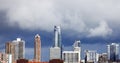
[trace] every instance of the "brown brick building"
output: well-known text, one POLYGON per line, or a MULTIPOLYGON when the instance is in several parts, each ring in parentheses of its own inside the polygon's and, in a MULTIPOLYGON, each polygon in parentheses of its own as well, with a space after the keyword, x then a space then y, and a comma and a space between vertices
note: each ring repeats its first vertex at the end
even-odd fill
POLYGON ((41 40, 39 35, 38 33, 35 37, 34 48, 34 59, 36 62, 40 62, 41 58, 41 40))
POLYGON ((34 61, 30 61, 26 59, 19 59, 19 61, 18 59, 16 63, 50 63, 48 62, 40 62, 34 61))
POLYGON ((17 63, 26 63, 30 62, 26 59, 21 59, 17 60, 17 63))
POLYGON ((63 60, 57 59, 53 59, 48 62, 50 63, 63 63, 63 60))
POLYGON ((12 42, 7 42, 5 46, 5 53, 8 54, 12 54, 12 63, 16 62, 15 61, 15 57, 14 59, 15 53, 15 44, 14 46, 12 42))

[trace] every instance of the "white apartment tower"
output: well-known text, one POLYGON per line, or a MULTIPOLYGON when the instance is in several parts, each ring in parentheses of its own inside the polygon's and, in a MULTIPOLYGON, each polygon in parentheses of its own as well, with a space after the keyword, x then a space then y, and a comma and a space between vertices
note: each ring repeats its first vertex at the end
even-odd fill
POLYGON ((63 58, 64 63, 80 63, 81 57, 81 52, 80 41, 75 41, 75 43, 73 45, 73 51, 63 51, 62 56, 62 60, 63 58))
POLYGON ((15 47, 15 48, 14 52, 15 50, 14 57, 15 60, 20 59, 24 59, 25 55, 24 56, 25 52, 25 41, 20 38, 16 38, 18 39, 12 41, 12 43, 15 47))
POLYGON ((99 55, 98 57, 98 55, 96 51, 92 50, 86 50, 85 53, 85 63, 90 62, 92 62, 97 63, 99 55))

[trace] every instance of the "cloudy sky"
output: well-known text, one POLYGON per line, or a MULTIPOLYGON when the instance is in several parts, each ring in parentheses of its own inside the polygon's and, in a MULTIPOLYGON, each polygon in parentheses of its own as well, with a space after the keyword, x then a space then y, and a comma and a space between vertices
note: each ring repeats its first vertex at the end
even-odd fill
POLYGON ((111 43, 114 42, 119 43, 120 41, 119 36, 120 38, 120 27, 119 29, 120 23, 120 0, 0 0, 0 50, 3 51, 6 42, 14 40, 18 37, 19 37, 26 41, 26 58, 32 59, 33 57, 33 51, 34 37, 37 33, 40 34, 42 42, 42 61, 48 61, 49 59, 49 47, 51 47, 53 43, 53 31, 54 25, 58 25, 61 26, 62 32, 62 43, 64 46, 66 50, 72 47, 71 45, 73 44, 75 40, 80 40, 81 42, 82 50, 87 49, 98 50, 99 53, 106 52, 106 45, 111 43), (32 53, 27 53, 30 52, 32 53))

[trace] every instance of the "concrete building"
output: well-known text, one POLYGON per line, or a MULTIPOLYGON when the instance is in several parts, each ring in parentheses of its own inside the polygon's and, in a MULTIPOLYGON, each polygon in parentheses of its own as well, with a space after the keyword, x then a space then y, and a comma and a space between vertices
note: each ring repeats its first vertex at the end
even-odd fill
POLYGON ((63 58, 64 63, 80 63, 81 57, 81 52, 80 41, 75 41, 75 43, 73 45, 73 51, 63 51, 62 56, 62 60, 63 58))
POLYGON ((7 54, 11 54, 12 56, 12 63, 16 62, 15 61, 15 44, 14 46, 12 42, 7 42, 5 46, 5 53, 7 54))
POLYGON ((10 54, 6 54, 0 53, 0 63, 12 63, 12 55, 10 54))
POLYGON ((63 57, 64 63, 80 63, 79 58, 80 60, 79 55, 79 51, 63 51, 63 57))
POLYGON ((39 35, 38 33, 35 37, 34 48, 34 60, 40 62, 41 58, 41 40, 39 35))
POLYGON ((13 63, 12 60, 12 54, 8 54, 8 63, 13 63))
POLYGON ((80 39, 79 41, 75 41, 75 43, 73 45, 73 51, 77 51, 78 53, 78 58, 79 60, 78 61, 82 60, 81 59, 81 49, 80 42, 81 44, 80 39))
POLYGON ((25 55, 24 56, 25 52, 25 41, 20 38, 17 38, 17 39, 10 42, 7 42, 5 46, 5 53, 8 54, 12 54, 12 63, 16 61, 18 59, 23 59, 25 55))
POLYGON ((108 58, 107 53, 103 53, 99 55, 98 63, 108 63, 108 58))
POLYGON ((108 60, 112 61, 116 61, 119 60, 119 44, 113 43, 109 45, 107 45, 108 47, 108 60))
POLYGON ((61 31, 60 26, 54 26, 54 44, 50 49, 50 60, 55 59, 62 59, 62 52, 61 39, 61 31))
POLYGON ((25 55, 25 41, 20 38, 16 38, 18 39, 12 41, 12 43, 15 47, 15 51, 14 56, 15 60, 20 59, 24 59, 25 55))
POLYGON ((61 48, 57 47, 52 48, 51 46, 50 51, 50 60, 53 59, 61 59, 61 48))
POLYGON ((97 53, 95 52, 97 51, 91 50, 86 50, 85 53, 85 63, 97 63, 98 61, 98 57, 99 57, 97 53))

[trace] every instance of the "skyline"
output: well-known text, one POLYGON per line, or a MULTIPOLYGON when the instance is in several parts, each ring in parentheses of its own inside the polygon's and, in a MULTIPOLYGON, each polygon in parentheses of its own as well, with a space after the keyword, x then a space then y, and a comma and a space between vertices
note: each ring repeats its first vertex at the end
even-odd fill
POLYGON ((42 53, 42 57, 46 59, 42 59, 40 60, 47 61, 49 57, 47 57, 46 53, 50 52, 49 51, 45 51, 45 49, 49 50, 49 48, 53 45, 54 39, 53 40, 54 34, 54 29, 53 31, 54 25, 58 25, 61 26, 61 32, 62 44, 64 44, 65 48, 65 50, 69 50, 72 49, 71 47, 75 40, 80 40, 82 45, 82 51, 88 48, 88 49, 92 50, 98 50, 98 52, 103 53, 101 52, 106 52, 107 46, 105 46, 113 42, 120 43, 120 27, 119 29, 120 23, 120 17, 119 19, 120 13, 120 1, 118 0, 97 0, 99 1, 93 0, 28 0, 17 0, 19 1, 13 0, 0 0, 0 51, 3 51, 6 42, 14 40, 19 37, 25 40, 26 52, 26 58, 30 58, 32 59, 34 55, 32 54, 27 54, 29 52, 33 52, 34 42, 34 37, 36 34, 40 34, 41 38, 42 53))
MULTIPOLYGON (((97 49, 96 48, 94 48, 94 44, 93 45, 92 44, 89 44, 89 47, 87 47, 87 45, 85 44, 83 45, 83 44, 80 44, 82 49, 82 55, 81 56, 82 57, 82 60, 84 58, 84 52, 85 50, 95 50, 96 52, 101 54, 101 53, 107 53, 107 50, 105 46, 107 46, 108 44, 105 44, 100 47, 98 47, 96 45, 97 49), (99 51, 102 50, 102 48, 101 47, 103 47, 103 51, 99 51), (85 49, 84 47, 86 47, 85 49), (91 47, 90 49, 89 47, 91 47), (93 49, 92 48, 93 47, 93 49), (92 47, 91 46, 92 46, 92 47), (103 47, 104 46, 104 47, 103 47), (104 51, 104 52, 103 52, 104 51)), ((42 61, 48 61, 49 60, 49 48, 52 47, 53 45, 48 46, 46 49, 42 48, 43 49, 41 52, 42 52, 42 61), (46 50, 47 48, 48 50, 46 50), (45 51, 46 53, 44 53, 45 51), (45 50, 43 51, 43 50, 45 50), (44 55, 46 55, 44 56, 44 55), (46 51, 47 51, 47 52, 46 51), (44 53, 44 54, 43 54, 44 53), (43 58, 44 57, 44 58, 43 58)), ((29 50, 27 50, 27 48, 25 48, 25 49, 27 53, 24 54, 28 54, 29 58, 26 57, 25 58, 27 58, 27 59, 33 59, 34 57, 33 56, 34 55, 34 48, 31 48, 31 50, 29 51, 29 50), (31 54, 28 54, 29 52, 31 52, 31 54), (33 51, 32 50, 33 50, 33 51), (31 57, 31 58, 30 58, 31 57)), ((68 47, 66 46, 63 47, 64 49, 63 51, 67 50, 68 51, 72 50, 73 46, 72 45, 68 47)), ((22 41, 23 39, 21 39, 22 41)), ((63 43, 62 45, 64 45, 63 43)), ((13 41, 14 41, 14 40, 13 41)), ((100 44, 99 45, 100 45, 100 44)), ((120 53, 119 53, 120 54, 120 53)))

